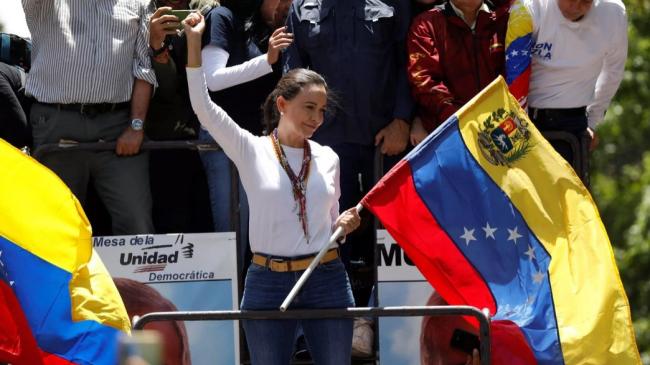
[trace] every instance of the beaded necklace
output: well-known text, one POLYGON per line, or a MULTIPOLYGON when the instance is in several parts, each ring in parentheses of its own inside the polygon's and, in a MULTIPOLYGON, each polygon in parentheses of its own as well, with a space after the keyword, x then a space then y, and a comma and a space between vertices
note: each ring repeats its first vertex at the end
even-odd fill
POLYGON ((270 135, 276 156, 280 164, 285 171, 290 180, 295 203, 293 211, 297 213, 298 219, 302 226, 304 234, 309 245, 309 237, 307 223, 306 200, 306 188, 310 170, 311 154, 310 146, 307 139, 304 140, 303 151, 303 157, 301 169, 298 176, 295 175, 288 162, 284 151, 278 139, 278 130, 276 127, 270 135))

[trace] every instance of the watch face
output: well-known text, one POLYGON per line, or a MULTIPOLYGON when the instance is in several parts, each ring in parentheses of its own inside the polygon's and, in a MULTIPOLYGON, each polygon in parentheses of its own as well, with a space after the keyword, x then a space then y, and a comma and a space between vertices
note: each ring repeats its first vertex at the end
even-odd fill
POLYGON ((139 131, 143 129, 144 123, 141 119, 133 119, 131 122, 131 128, 134 130, 139 131))

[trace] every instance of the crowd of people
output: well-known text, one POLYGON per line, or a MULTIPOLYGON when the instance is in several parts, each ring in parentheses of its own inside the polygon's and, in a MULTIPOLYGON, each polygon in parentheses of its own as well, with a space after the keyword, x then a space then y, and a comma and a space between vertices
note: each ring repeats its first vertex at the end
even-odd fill
MULTIPOLYGON (((60 176, 84 206, 90 183, 110 215, 112 235, 155 233, 166 219, 165 229, 190 232, 198 200, 207 205, 213 231, 239 230, 241 267, 248 267, 242 309, 276 309, 305 263, 324 245, 336 226, 344 227, 346 243, 327 255, 298 303, 303 307, 373 305, 372 285, 349 285, 356 264, 371 268, 375 261, 372 217, 353 208, 377 180, 375 155, 382 153, 386 169, 498 76, 506 74, 507 53, 505 47, 509 16, 513 8, 524 9, 531 15, 532 35, 528 50, 532 64, 527 112, 537 128, 589 136, 591 150, 597 146, 596 128, 622 80, 627 50, 626 9, 620 0, 196 0, 122 0, 83 2, 64 0, 22 0, 33 44, 30 71, 0 62, 0 137, 19 147, 33 149, 57 142, 115 142, 115 151, 56 151, 39 156, 41 162, 60 176), (220 145, 218 151, 142 151, 142 142, 146 140, 196 140, 220 145), (196 180, 205 180, 210 197, 195 197, 196 180), (196 9, 183 20, 173 10, 196 9), (239 185, 239 201, 231 200, 232 185, 239 185), (152 199, 152 191, 165 197, 159 202, 152 199), (326 298, 318 298, 317 292, 332 294, 326 298)), ((244 323, 253 363, 286 364, 295 338, 303 331, 313 358, 320 364, 341 364, 350 359, 353 323, 347 320, 282 323, 249 321, 244 323)), ((558 147, 558 152, 570 160, 570 152, 558 147)))

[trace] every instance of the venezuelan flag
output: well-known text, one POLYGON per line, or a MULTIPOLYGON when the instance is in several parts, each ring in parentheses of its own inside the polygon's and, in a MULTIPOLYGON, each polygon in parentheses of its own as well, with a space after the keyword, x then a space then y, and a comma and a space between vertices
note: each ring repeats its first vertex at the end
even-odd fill
POLYGON ((515 0, 511 6, 506 35, 506 80, 512 94, 519 102, 522 107, 526 107, 529 88, 532 54, 531 53, 534 41, 532 37, 533 29, 533 20, 531 15, 527 8, 523 3, 523 0, 515 0))
MULTIPOLYGON (((11 288, 23 312, 40 352, 39 356, 45 364, 72 364, 115 365, 117 361, 117 341, 119 332, 129 332, 129 320, 121 299, 107 271, 99 258, 92 249, 90 224, 77 200, 61 180, 53 173, 0 139, 0 266, 3 270, 0 285, 11 288)), ((0 323, 0 332, 4 329, 5 323, 0 323)))
POLYGON ((630 316, 629 305, 617 269, 608 237, 591 196, 566 161, 561 158, 535 128, 517 102, 508 92, 505 80, 498 78, 435 131, 390 171, 363 200, 362 204, 375 213, 427 279, 449 304, 465 304, 488 309, 493 316, 494 358, 511 358, 503 364, 640 364, 630 316))

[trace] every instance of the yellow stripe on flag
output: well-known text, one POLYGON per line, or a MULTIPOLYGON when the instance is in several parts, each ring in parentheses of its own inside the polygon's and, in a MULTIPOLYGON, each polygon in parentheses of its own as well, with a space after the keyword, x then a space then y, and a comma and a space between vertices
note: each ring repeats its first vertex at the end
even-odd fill
POLYGON ((629 306, 615 262, 611 246, 597 209, 589 193, 568 163, 558 154, 536 129, 511 95, 503 78, 499 77, 480 94, 458 111, 459 127, 466 145, 476 160, 511 200, 551 257, 549 273, 563 356, 567 365, 588 364, 641 364, 632 326, 629 306), (488 150, 479 141, 479 133, 487 131, 486 121, 499 124, 503 118, 494 116, 492 112, 501 108, 519 120, 530 132, 527 147, 496 158, 488 152, 499 154, 496 149, 488 150), (507 164, 498 165, 498 159, 507 164))
POLYGON ((88 243, 91 238, 91 227, 78 201, 63 182, 55 174, 32 159, 26 156, 0 138, 0 235, 42 259, 64 270, 72 273, 77 267, 90 259, 91 247, 88 243))
POLYGON ((72 310, 72 317, 73 321, 91 320, 122 330, 123 332, 130 333, 130 322, 125 308, 118 291, 111 277, 97 253, 93 250, 91 258, 89 262, 79 268, 74 274, 70 283, 70 287, 72 310))

